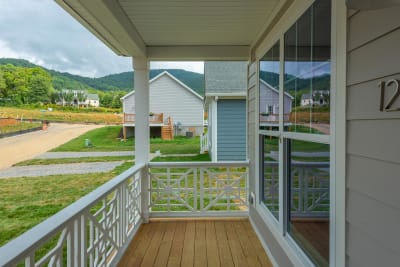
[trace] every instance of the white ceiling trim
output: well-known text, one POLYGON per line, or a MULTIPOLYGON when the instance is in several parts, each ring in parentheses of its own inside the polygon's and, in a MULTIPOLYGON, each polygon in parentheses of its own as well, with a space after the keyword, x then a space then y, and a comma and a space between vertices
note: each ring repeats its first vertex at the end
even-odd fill
POLYGON ((151 46, 147 47, 147 53, 149 60, 159 61, 178 60, 192 60, 190 61, 199 60, 248 60, 250 55, 250 46, 232 46, 226 45, 228 46, 151 46))

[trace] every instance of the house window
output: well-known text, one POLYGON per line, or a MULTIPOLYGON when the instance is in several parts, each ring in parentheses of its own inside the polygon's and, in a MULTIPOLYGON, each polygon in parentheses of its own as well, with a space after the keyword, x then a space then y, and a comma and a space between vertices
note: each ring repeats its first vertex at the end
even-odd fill
POLYGON ((270 116, 274 114, 274 106, 279 106, 279 84, 280 62, 280 42, 278 41, 264 56, 259 63, 259 114, 259 128, 262 130, 273 130, 277 131, 279 126, 278 122, 278 116, 270 116))
POLYGON ((279 138, 272 136, 261 135, 260 141, 262 147, 260 156, 262 164, 260 167, 261 185, 261 195, 263 204, 265 205, 276 219, 279 220, 279 138))
POLYGON ((268 105, 268 112, 267 110, 268 115, 274 114, 274 108, 273 110, 274 106, 272 105, 268 105))
POLYGON ((260 108, 259 135, 259 146, 260 156, 259 169, 260 201, 265 210, 279 225, 286 242, 295 244, 300 248, 299 255, 304 255, 317 266, 329 266, 331 237, 330 228, 331 221, 330 212, 331 208, 330 189, 332 182, 330 175, 330 114, 331 46, 331 0, 316 0, 294 24, 286 31, 281 39, 272 46, 260 60, 259 103, 264 107, 268 104, 268 112, 276 118, 276 125, 281 127, 265 127, 268 120, 263 117, 260 108), (283 109, 279 105, 279 101, 275 103, 268 103, 272 95, 283 98, 283 109), (263 86, 271 83, 269 94, 262 91, 263 86), (284 87, 279 89, 279 79, 284 87), (269 112, 270 104, 273 112, 269 112))
POLYGON ((329 106, 321 107, 315 99, 317 95, 324 94, 326 98, 327 102, 329 102, 331 64, 330 57, 331 40, 330 31, 331 23, 330 18, 330 0, 317 0, 284 35, 284 67, 285 71, 284 80, 284 92, 293 96, 292 102, 285 102, 285 110, 290 105, 297 108, 292 110, 289 121, 284 122, 289 132, 306 132, 313 133, 315 129, 323 129, 320 134, 329 134, 330 130, 330 110, 329 106), (308 128, 302 127, 307 124, 308 128))

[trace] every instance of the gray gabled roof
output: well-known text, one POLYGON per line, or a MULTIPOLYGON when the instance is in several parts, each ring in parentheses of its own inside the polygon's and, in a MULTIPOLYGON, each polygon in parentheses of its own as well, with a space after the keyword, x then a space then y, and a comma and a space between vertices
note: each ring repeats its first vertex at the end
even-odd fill
POLYGON ((235 95, 242 94, 246 95, 247 79, 247 61, 206 61, 204 64, 205 90, 205 95, 228 95, 230 94, 235 95))
POLYGON ((87 99, 90 100, 99 100, 99 98, 98 94, 86 94, 87 99))

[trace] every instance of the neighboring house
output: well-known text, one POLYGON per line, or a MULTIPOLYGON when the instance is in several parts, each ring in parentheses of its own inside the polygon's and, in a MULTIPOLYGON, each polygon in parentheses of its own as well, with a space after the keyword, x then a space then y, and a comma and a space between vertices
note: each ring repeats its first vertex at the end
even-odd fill
POLYGON ((320 90, 319 91, 315 91, 311 94, 303 94, 301 98, 301 106, 305 106, 309 105, 320 106, 328 105, 329 103, 329 99, 330 91, 328 90, 324 91, 320 90))
POLYGON ((303 94, 301 98, 301 106, 313 105, 314 101, 313 103, 313 98, 311 94, 303 94))
MULTIPOLYGON (((203 131, 203 97, 194 91, 171 74, 165 71, 149 81, 150 95, 150 118, 151 136, 161 136, 162 127, 168 125, 168 119, 171 118, 174 126, 173 135, 186 135, 188 131, 195 135, 200 135, 203 131)), ((121 98, 123 106, 124 120, 123 126, 126 137, 134 135, 135 118, 134 120, 135 109, 134 102, 135 92, 133 91, 121 98)))
POLYGON ((61 100, 56 103, 60 105, 65 105, 65 104, 69 105, 82 106, 98 107, 100 106, 100 102, 98 94, 90 94, 83 90, 66 89, 62 89, 60 95, 60 99, 61 100), (70 98, 70 101, 66 100, 70 98))
POLYGON ((98 94, 86 94, 86 98, 85 103, 87 106, 95 107, 99 107, 100 106, 100 102, 98 94))
MULTIPOLYGON (((259 105, 260 121, 260 126, 274 127, 278 127, 279 117, 279 90, 278 90, 266 82, 262 79, 260 79, 259 87, 260 97, 259 105)), ((294 97, 289 94, 290 93, 284 92, 284 116, 285 120, 288 120, 288 117, 292 110, 292 104, 294 97)))
POLYGON ((240 61, 232 62, 206 61, 204 66, 205 74, 205 105, 208 112, 208 130, 207 134, 208 142, 208 150, 212 160, 217 161, 244 160, 247 158, 246 151, 246 93, 247 80, 246 76, 247 62, 240 61))

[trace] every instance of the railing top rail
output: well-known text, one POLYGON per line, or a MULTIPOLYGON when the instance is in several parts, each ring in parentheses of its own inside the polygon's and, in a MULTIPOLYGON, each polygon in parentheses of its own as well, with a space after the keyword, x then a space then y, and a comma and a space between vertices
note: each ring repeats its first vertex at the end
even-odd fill
MULTIPOLYGON (((292 161, 290 165, 290 166, 295 167, 303 167, 322 168, 326 168, 330 166, 330 163, 328 162, 308 162, 292 161)), ((279 165, 278 163, 280 162, 276 161, 264 161, 264 165, 265 164, 272 166, 279 165)))
POLYGON ((70 220, 83 213, 88 208, 95 204, 98 200, 105 196, 117 187, 128 178, 142 169, 146 164, 139 164, 132 167, 123 173, 119 175, 83 197, 34 227, 3 246, 0 249, 0 266, 5 266, 16 263, 12 262, 29 251, 39 244, 41 244, 58 231, 70 220))
POLYGON ((149 162, 148 165, 150 167, 189 167, 187 168, 194 167, 247 167, 249 166, 249 162, 248 160, 246 161, 228 161, 208 162, 149 162))

